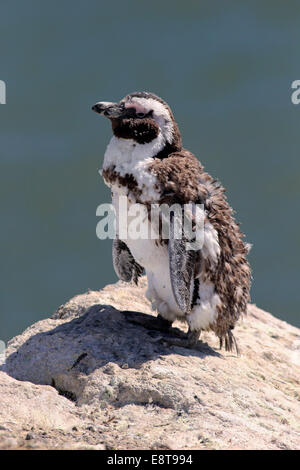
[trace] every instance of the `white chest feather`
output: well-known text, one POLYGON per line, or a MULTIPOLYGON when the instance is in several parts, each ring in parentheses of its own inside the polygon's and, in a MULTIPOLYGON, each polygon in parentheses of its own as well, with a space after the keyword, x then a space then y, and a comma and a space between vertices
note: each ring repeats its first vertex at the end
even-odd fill
MULTIPOLYGON (((158 200, 160 196, 158 188, 156 176, 150 172, 149 167, 153 161, 153 157, 165 146, 165 140, 160 132, 157 138, 147 144, 139 144, 129 139, 121 139, 113 136, 109 144, 105 153, 104 159, 103 170, 113 166, 115 171, 121 176, 131 175, 133 176, 142 192, 140 199, 143 202, 154 202, 158 200)), ((119 188, 117 184, 112 190, 124 194, 124 189, 119 188)))

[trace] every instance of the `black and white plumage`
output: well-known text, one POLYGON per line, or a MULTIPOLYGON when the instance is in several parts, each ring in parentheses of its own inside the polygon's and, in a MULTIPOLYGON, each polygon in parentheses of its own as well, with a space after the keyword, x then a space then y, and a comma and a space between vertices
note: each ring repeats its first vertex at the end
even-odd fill
POLYGON ((236 344, 231 331, 240 315, 246 312, 249 295, 251 273, 247 258, 248 247, 242 240, 243 235, 233 217, 233 212, 226 199, 224 188, 205 171, 195 156, 182 147, 180 132, 169 107, 162 99, 151 93, 138 92, 128 95, 118 103, 100 102, 93 106, 94 111, 109 118, 112 124, 113 136, 106 150, 102 173, 105 181, 112 191, 112 198, 118 220, 119 196, 127 196, 128 207, 137 202, 143 205, 148 222, 155 231, 149 212, 152 204, 167 204, 168 208, 175 204, 203 205, 204 226, 203 245, 196 251, 187 249, 185 239, 179 240, 172 235, 174 220, 170 219, 170 235, 168 240, 136 239, 129 236, 121 239, 119 235, 113 243, 113 262, 116 273, 124 281, 136 281, 145 269, 148 281, 147 297, 158 314, 171 325, 175 319, 187 321, 189 328, 186 344, 191 346, 196 343, 202 330, 212 329, 228 351, 236 344))

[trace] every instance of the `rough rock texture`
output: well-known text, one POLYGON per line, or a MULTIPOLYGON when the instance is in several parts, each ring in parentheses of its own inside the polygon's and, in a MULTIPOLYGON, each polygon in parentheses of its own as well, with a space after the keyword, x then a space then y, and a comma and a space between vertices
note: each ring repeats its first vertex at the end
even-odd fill
MULTIPOLYGON (((128 322, 135 316, 123 310, 153 314, 144 296, 146 283, 143 279, 139 288, 119 282, 100 291, 78 295, 59 308, 52 317, 34 324, 21 335, 10 341, 5 362, 0 373, 0 448, 193 449, 300 449, 300 330, 251 305, 247 315, 235 330, 242 353, 241 357, 218 350, 217 340, 213 334, 205 333, 195 350, 167 346, 164 342, 165 334, 128 322)), ((178 322, 177 328, 184 329, 178 322)))

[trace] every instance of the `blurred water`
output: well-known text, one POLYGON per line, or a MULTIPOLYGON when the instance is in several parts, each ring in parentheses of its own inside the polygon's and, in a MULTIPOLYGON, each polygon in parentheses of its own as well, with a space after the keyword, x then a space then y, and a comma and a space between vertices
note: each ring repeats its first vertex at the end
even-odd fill
POLYGON ((111 242, 96 239, 96 206, 110 200, 110 195, 98 173, 111 132, 109 124, 90 111, 91 104, 99 100, 116 100, 135 90, 154 91, 171 105, 183 135, 184 145, 196 154, 208 171, 227 187, 229 200, 235 209, 248 241, 254 244, 250 257, 254 278, 252 292, 252 301, 283 319, 299 326, 299 249, 300 227, 298 215, 300 165, 298 156, 300 107, 291 104, 291 82, 299 78, 300 4, 296 1, 213 1, 113 2, 61 0, 49 2, 12 0, 0 6, 0 78, 7 84, 7 105, 0 105, 1 199, 1 263, 0 338, 5 341, 32 323, 49 315, 72 295, 91 289, 98 289, 116 280, 111 261, 111 242))

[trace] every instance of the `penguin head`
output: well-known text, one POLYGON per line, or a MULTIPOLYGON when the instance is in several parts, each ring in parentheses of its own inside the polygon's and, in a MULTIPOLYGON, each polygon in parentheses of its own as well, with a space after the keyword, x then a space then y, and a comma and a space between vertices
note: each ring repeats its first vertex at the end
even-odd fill
POLYGON ((119 138, 127 139, 131 139, 140 144, 145 144, 155 140, 160 135, 168 146, 176 140, 180 139, 180 146, 181 142, 179 131, 172 112, 168 104, 156 95, 148 92, 134 92, 124 97, 121 101, 116 103, 101 101, 95 104, 92 108, 93 111, 110 119, 114 135, 119 138))

